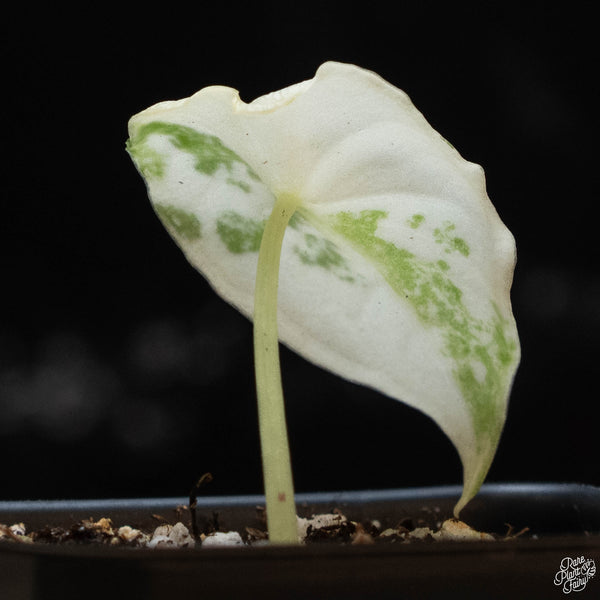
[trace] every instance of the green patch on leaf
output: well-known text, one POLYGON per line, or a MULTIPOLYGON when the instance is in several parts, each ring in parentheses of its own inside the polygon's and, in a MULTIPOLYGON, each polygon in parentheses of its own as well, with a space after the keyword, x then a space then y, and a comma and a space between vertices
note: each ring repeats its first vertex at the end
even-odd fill
POLYGON ((163 156, 152 147, 145 143, 145 140, 134 142, 129 138, 126 143, 126 149, 142 175, 146 178, 160 178, 164 176, 165 170, 165 161, 163 156))
MULTIPOLYGON (((384 211, 366 210, 357 215, 349 212, 342 212, 335 215, 332 221, 334 229, 348 239, 354 247, 373 263, 399 297, 411 305, 420 321, 427 327, 436 327, 443 332, 444 347, 440 350, 454 362, 454 376, 470 411, 476 436, 479 443, 489 443, 489 437, 496 438, 500 435, 499 425, 504 422, 500 413, 504 408, 499 402, 503 396, 502 387, 506 381, 517 351, 517 343, 505 335, 510 325, 501 318, 496 309, 494 318, 486 322, 472 316, 462 301, 462 292, 448 276, 451 267, 444 261, 432 262, 420 259, 412 253, 376 236, 377 222, 388 215, 384 211)), ((445 234, 455 229, 446 225, 445 234)))
POLYGON ((407 222, 409 226, 413 229, 417 229, 424 221, 425 220, 425 216, 421 214, 415 214, 411 216, 411 217, 407 222))
POLYGON ((301 214, 299 210, 296 210, 291 217, 287 226, 295 230, 299 230, 300 228, 307 225, 307 219, 301 214))
MULTIPOLYGON (((235 254, 259 251, 266 221, 255 220, 244 216, 234 211, 226 211, 218 218, 216 227, 218 235, 229 251, 235 254)), ((303 245, 295 245, 293 250, 303 264, 316 266, 329 271, 341 280, 351 282, 355 281, 347 261, 340 253, 334 242, 310 232, 303 232, 303 245)), ((308 221, 296 211, 290 220, 289 225, 292 229, 299 231, 308 226, 308 221)))
POLYGON ((166 164, 163 156, 148 144, 149 138, 154 135, 165 136, 175 148, 191 155, 194 159, 194 169, 206 175, 213 175, 221 168, 225 169, 230 176, 226 181, 230 184, 235 185, 247 193, 251 191, 249 183, 240 178, 235 166, 241 166, 245 175, 252 180, 259 181, 258 176, 242 158, 223 144, 221 140, 216 136, 199 132, 189 127, 177 124, 158 121, 152 121, 141 126, 137 132, 135 139, 128 140, 127 148, 144 176, 161 178, 165 174, 166 164))
POLYGON ((468 257, 470 253, 470 249, 467 243, 461 238, 452 235, 456 228, 456 226, 450 222, 446 221, 443 229, 437 228, 434 231, 434 236, 436 243, 443 245, 447 254, 456 251, 466 257, 468 257))
POLYGON ((217 219, 217 232, 222 241, 231 253, 238 254, 249 252, 258 252, 265 226, 265 221, 261 221, 252 219, 233 211, 226 211, 217 219))
POLYGON ((245 181, 233 179, 234 178, 227 178, 226 180, 228 184, 236 186, 246 193, 252 192, 251 191, 251 186, 247 183, 245 181))
POLYGON ((341 255, 336 246, 332 241, 318 236, 312 233, 304 233, 305 248, 297 246, 293 249, 304 264, 318 266, 328 271, 330 271, 342 280, 350 282, 354 281, 350 268, 345 258, 341 255))
POLYGON ((516 341, 508 338, 506 334, 508 323, 495 308, 496 315, 491 321, 485 324, 485 334, 491 333, 491 338, 484 344, 478 338, 472 345, 470 355, 466 360, 458 361, 454 374, 459 384, 464 397, 470 407, 475 433, 483 435, 486 431, 495 444, 499 438, 501 431, 497 426, 497 407, 494 402, 494 398, 501 397, 503 393, 507 374, 510 370, 517 350, 516 341), (477 362, 484 367, 485 373, 482 377, 476 375, 477 362))
POLYGON ((200 239, 202 234, 202 228, 199 219, 192 213, 183 210, 171 205, 155 204, 154 207, 157 214, 167 229, 177 238, 191 242, 200 239))

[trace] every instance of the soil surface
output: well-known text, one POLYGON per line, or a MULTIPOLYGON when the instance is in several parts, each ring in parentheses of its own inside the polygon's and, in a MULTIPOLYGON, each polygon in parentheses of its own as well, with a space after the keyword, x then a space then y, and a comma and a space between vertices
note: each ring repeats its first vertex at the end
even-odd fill
MULTIPOLYGON (((181 548, 262 545, 269 542, 263 508, 257 506, 257 514, 261 527, 245 527, 243 531, 222 531, 216 514, 204 519, 202 527, 191 516, 188 506, 179 506, 176 511, 177 518, 173 524, 160 515, 152 515, 156 523, 156 527, 143 530, 127 525, 117 525, 109 518, 80 520, 69 527, 46 526, 29 532, 25 523, 0 524, 0 542, 31 544, 97 544, 138 548, 181 548)), ((309 518, 298 517, 298 530, 299 540, 302 544, 335 543, 348 545, 375 544, 434 543, 438 541, 503 541, 519 537, 527 533, 527 529, 516 532, 509 526, 503 536, 478 531, 457 519, 447 519, 432 528, 410 518, 405 518, 393 527, 383 528, 377 518, 363 523, 349 520, 339 509, 329 513, 316 515, 309 518)))

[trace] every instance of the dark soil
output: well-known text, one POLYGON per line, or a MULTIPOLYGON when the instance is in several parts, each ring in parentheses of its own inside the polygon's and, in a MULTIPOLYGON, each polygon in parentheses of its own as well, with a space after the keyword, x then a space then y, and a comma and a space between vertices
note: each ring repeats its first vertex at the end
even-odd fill
MULTIPOLYGON (((75 522, 69 527, 47 525, 28 532, 26 525, 20 523, 11 526, 0 524, 0 541, 10 543, 65 544, 95 544, 126 547, 189 547, 200 546, 208 538, 213 538, 213 542, 228 529, 222 529, 218 513, 197 515, 186 506, 178 506, 174 518, 169 519, 161 515, 151 515, 157 527, 140 529, 127 525, 115 524, 110 518, 86 519, 75 522), (162 536, 163 543, 159 543, 157 536, 162 536)), ((299 527, 303 533, 301 537, 303 544, 321 544, 334 543, 346 545, 371 544, 434 543, 439 540, 474 541, 494 541, 511 539, 526 535, 531 538, 527 528, 515 533, 509 525, 504 535, 482 533, 453 518, 437 524, 438 528, 430 528, 422 519, 404 518, 394 526, 383 529, 379 520, 375 519, 359 522, 349 520, 339 509, 329 513, 315 516, 309 519, 299 519, 299 527)), ((264 507, 257 507, 257 521, 239 532, 238 545, 262 545, 268 540, 264 507)), ((237 545, 230 542, 223 545, 237 545)))

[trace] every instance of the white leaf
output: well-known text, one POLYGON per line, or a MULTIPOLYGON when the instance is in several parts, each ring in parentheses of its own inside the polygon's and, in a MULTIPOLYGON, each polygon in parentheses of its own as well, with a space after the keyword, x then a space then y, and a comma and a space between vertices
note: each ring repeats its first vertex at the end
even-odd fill
POLYGON ((245 104, 231 87, 211 86, 184 100, 159 103, 130 120, 128 150, 147 183, 149 195, 157 213, 191 262, 211 283, 218 293, 250 318, 252 314, 257 257, 262 230, 277 197, 288 194, 301 204, 287 229, 282 252, 279 297, 279 339, 306 358, 350 380, 369 386, 427 413, 453 441, 464 466, 464 491, 455 513, 477 492, 491 464, 505 419, 508 396, 521 351, 509 298, 515 259, 515 242, 487 197, 483 169, 467 161, 429 125, 405 94, 373 73, 348 64, 325 63, 313 79, 245 104))

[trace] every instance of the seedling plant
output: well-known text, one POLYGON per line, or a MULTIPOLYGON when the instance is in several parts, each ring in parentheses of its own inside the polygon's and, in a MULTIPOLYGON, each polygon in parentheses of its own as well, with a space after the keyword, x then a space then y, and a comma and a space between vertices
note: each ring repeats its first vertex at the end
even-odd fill
POLYGON ((206 277, 217 293, 253 321, 256 382, 268 530, 271 543, 292 544, 298 541, 293 483, 279 361, 279 340, 312 362, 354 382, 371 387, 428 414, 454 443, 463 465, 463 492, 454 510, 456 516, 481 487, 492 462, 505 420, 509 393, 520 356, 519 341, 509 299, 516 254, 514 240, 488 198, 482 168, 463 159, 454 147, 431 127, 406 94, 371 72, 352 65, 331 62, 321 65, 314 78, 245 103, 234 88, 210 85, 187 99, 159 103, 130 118, 127 150, 145 181, 154 210, 192 265, 206 277))

